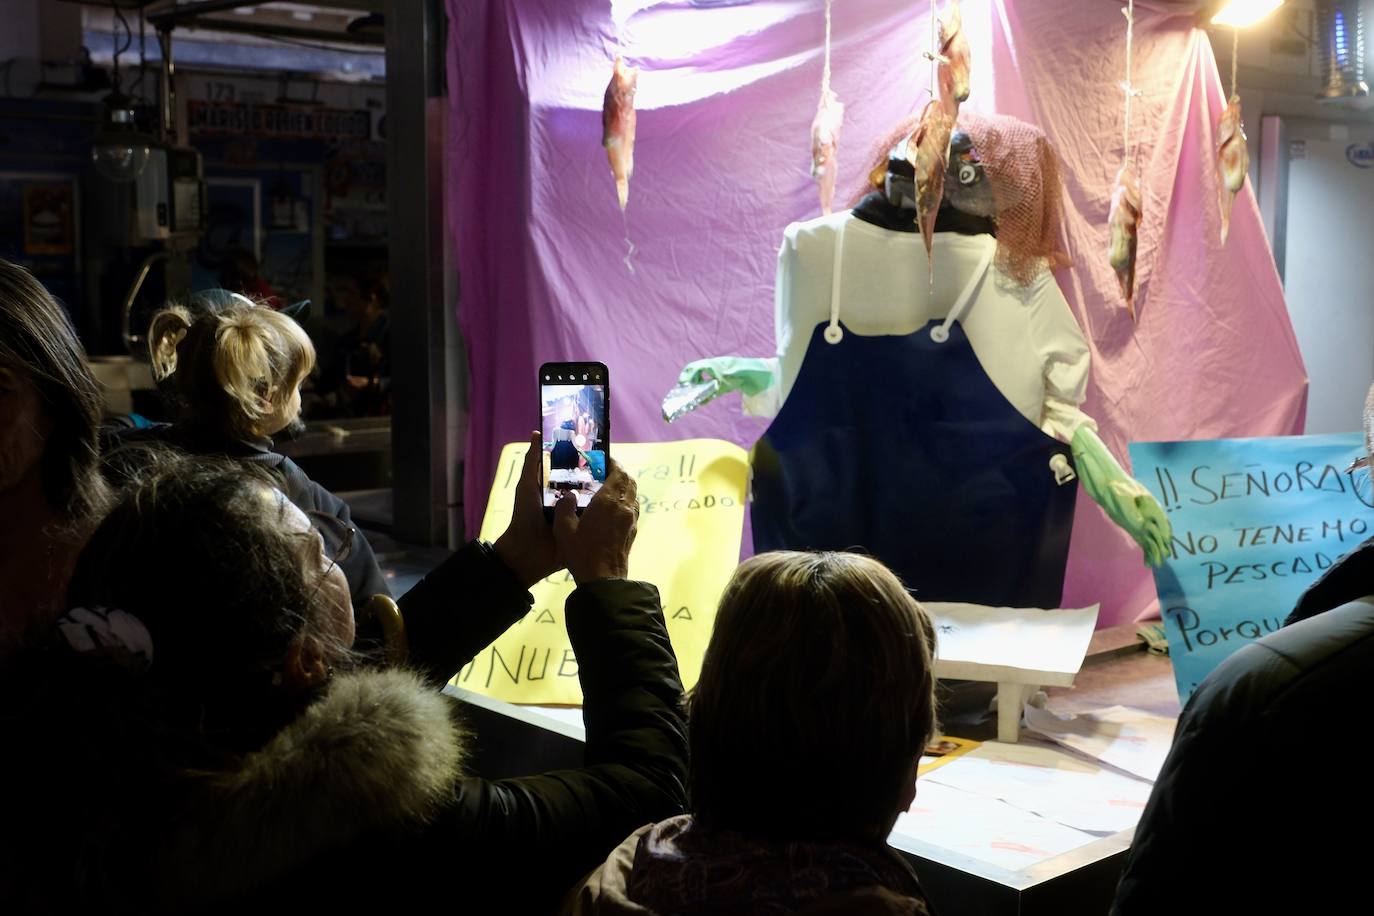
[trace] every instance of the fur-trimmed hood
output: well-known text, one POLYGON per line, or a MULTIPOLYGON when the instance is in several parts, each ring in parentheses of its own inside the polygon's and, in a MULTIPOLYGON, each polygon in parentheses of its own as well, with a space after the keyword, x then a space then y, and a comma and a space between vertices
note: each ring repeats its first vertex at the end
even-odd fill
POLYGON ((162 905, 175 909, 223 900, 278 881, 315 859, 369 834, 425 825, 453 795, 464 761, 464 733, 452 717, 453 702, 409 672, 391 670, 350 673, 335 678, 325 694, 260 750, 242 758, 234 769, 188 775, 189 801, 159 850, 162 905))

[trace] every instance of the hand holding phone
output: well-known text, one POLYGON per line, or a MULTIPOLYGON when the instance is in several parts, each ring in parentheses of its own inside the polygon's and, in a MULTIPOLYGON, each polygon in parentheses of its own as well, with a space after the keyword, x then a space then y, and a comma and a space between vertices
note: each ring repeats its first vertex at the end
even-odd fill
POLYGON ((611 460, 606 481, 581 518, 569 506, 556 509, 553 534, 561 558, 578 585, 601 579, 628 579, 629 554, 637 534, 638 506, 636 481, 611 460))
POLYGON ((498 556, 526 589, 563 567, 552 533, 542 511, 542 438, 538 432, 531 432, 530 444, 515 491, 511 520, 506 530, 497 539, 493 547, 498 556))
POLYGON ((543 505, 546 518, 552 520, 554 507, 563 495, 575 496, 578 515, 587 507, 606 479, 609 459, 610 415, 609 373, 605 365, 594 362, 545 363, 539 371, 541 426, 543 438, 543 505))

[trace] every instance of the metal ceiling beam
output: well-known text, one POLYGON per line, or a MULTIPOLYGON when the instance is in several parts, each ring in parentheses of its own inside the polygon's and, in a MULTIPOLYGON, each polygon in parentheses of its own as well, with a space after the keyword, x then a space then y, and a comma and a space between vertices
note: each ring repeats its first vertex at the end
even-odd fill
POLYGON ((384 49, 385 43, 384 38, 324 30, 257 22, 250 18, 245 17, 237 20, 214 18, 200 18, 181 24, 187 28, 270 37, 287 38, 310 41, 321 41, 345 45, 360 45, 384 49))
POLYGON ((146 20, 159 28, 172 27, 205 14, 248 7, 254 7, 263 5, 272 0, 198 0, 194 2, 177 4, 174 0, 169 0, 158 8, 145 14, 146 20))
POLYGON ((292 0, 292 2, 325 9, 345 9, 368 13, 379 13, 384 12, 385 0, 292 0))

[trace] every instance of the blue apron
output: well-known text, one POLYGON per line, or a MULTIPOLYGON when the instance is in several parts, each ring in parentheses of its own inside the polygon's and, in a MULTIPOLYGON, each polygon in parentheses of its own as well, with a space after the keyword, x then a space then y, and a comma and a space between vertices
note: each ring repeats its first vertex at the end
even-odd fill
POLYGON ((831 321, 815 328, 796 380, 782 408, 754 450, 752 531, 756 549, 860 549, 884 561, 921 599, 1016 607, 1059 607, 1078 486, 1058 484, 1050 463, 1071 462, 1070 449, 1026 419, 1000 392, 986 374, 957 319, 972 299, 987 261, 946 318, 907 335, 865 336, 844 332, 838 316, 838 272, 844 233, 837 238, 831 321))

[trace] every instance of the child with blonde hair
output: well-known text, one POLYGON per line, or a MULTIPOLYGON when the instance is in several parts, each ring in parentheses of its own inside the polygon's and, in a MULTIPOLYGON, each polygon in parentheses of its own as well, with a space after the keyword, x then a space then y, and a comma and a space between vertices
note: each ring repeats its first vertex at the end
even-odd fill
POLYGON ((315 366, 316 356, 312 341, 294 319, 239 296, 229 305, 195 319, 187 308, 174 305, 154 314, 148 334, 152 371, 157 382, 170 382, 185 410, 236 439, 258 439, 274 435, 300 421, 300 386, 315 366))

